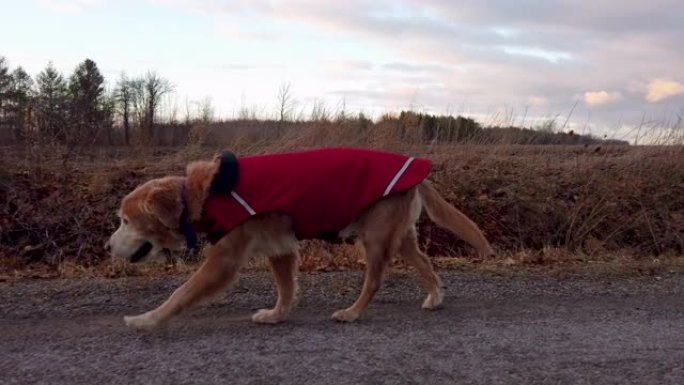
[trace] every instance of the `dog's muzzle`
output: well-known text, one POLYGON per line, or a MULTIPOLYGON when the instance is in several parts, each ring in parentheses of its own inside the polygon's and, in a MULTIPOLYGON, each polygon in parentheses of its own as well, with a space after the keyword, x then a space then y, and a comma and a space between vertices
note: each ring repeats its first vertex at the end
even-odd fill
POLYGON ((149 254, 153 247, 152 243, 148 242, 144 242, 138 249, 130 258, 131 263, 135 263, 139 261, 149 254))

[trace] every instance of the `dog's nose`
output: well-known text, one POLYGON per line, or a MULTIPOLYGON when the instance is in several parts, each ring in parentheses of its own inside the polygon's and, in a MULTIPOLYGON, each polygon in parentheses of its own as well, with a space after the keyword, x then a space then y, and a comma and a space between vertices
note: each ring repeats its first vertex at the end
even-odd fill
POLYGON ((104 246, 105 251, 107 252, 111 252, 111 247, 109 241, 107 241, 104 246))

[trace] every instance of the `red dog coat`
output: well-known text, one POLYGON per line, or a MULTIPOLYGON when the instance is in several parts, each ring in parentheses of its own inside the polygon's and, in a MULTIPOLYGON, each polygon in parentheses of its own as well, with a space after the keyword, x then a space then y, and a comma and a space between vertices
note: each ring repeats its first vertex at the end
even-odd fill
MULTIPOLYGON (((224 178, 213 183, 223 184, 222 193, 211 192, 204 205, 203 228, 207 233, 211 242, 215 242, 251 216, 267 213, 282 213, 292 217, 295 235, 300 239, 330 239, 347 226, 365 209, 383 197, 395 193, 403 192, 415 186, 425 179, 431 170, 431 162, 425 159, 384 152, 361 149, 337 148, 328 148, 291 153, 241 157, 233 166, 234 181, 225 184, 225 172, 220 169, 216 178, 224 178)), ((222 160, 221 169, 226 165, 225 156, 222 160)), ((232 160, 228 163, 235 163, 235 158, 229 153, 232 160)))

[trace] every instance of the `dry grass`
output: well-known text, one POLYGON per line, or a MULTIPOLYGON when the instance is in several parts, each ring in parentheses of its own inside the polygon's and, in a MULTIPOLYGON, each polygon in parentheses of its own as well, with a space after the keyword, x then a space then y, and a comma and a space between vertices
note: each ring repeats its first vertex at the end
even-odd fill
MULTIPOLYGON (((171 261, 152 266, 134 267, 113 266, 102 249, 103 242, 116 226, 114 213, 121 198, 138 184, 150 178, 168 174, 181 174, 188 161, 209 158, 217 149, 228 148, 241 155, 336 145, 371 147, 429 157, 434 163, 433 181, 446 199, 479 223, 499 252, 499 257, 489 261, 476 260, 472 250, 463 242, 428 222, 420 222, 421 245, 441 268, 498 270, 541 268, 551 271, 613 270, 617 271, 682 270, 684 249, 684 148, 680 146, 536 146, 497 144, 424 145, 408 130, 398 134, 395 127, 381 125, 370 131, 355 127, 310 125, 295 133, 291 131, 278 140, 248 140, 240 137, 223 146, 189 145, 183 148, 98 148, 79 152, 65 167, 50 154, 11 148, 2 149, 0 160, 0 277, 34 276, 48 277, 144 275, 188 271, 201 256, 184 254, 171 261)), ((362 264, 354 247, 325 245, 318 242, 308 242, 304 244, 302 269, 307 271, 358 268, 362 264)), ((265 265, 257 261, 248 268, 261 269, 265 265)))
MULTIPOLYGON (((675 273, 684 274, 684 255, 669 254, 658 256, 637 256, 622 252, 612 252, 597 256, 591 256, 581 253, 571 253, 565 250, 555 249, 523 250, 513 252, 506 252, 494 258, 483 260, 466 256, 433 256, 432 261, 437 271, 450 270, 495 275, 505 275, 534 272, 558 277, 583 276, 621 276, 640 275, 657 276, 675 273)), ((0 282, 16 281, 24 279, 81 279, 139 277, 153 278, 171 275, 190 275, 200 266, 198 261, 187 262, 181 259, 165 261, 150 261, 134 265, 108 260, 104 260, 96 264, 86 265, 71 261, 62 262, 56 268, 45 264, 31 264, 15 270, 6 270, 0 273, 0 282)), ((365 265, 356 253, 348 253, 326 255, 326 260, 318 254, 314 257, 310 254, 304 256, 301 272, 356 271, 360 274, 365 265)), ((270 271, 265 257, 248 260, 242 271, 270 271)), ((393 260, 389 272, 401 274, 415 274, 414 270, 400 260, 393 260)))

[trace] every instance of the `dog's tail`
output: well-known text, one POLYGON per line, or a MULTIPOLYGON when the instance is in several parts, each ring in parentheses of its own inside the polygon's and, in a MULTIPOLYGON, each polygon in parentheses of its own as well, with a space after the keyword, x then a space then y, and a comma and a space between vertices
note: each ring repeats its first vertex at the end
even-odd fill
POLYGON ((494 251, 482 232, 478 226, 463 213, 448 203, 428 181, 425 181, 418 186, 418 191, 422 198, 423 206, 431 220, 441 227, 449 230, 474 247, 482 257, 490 256, 494 255, 494 251))

